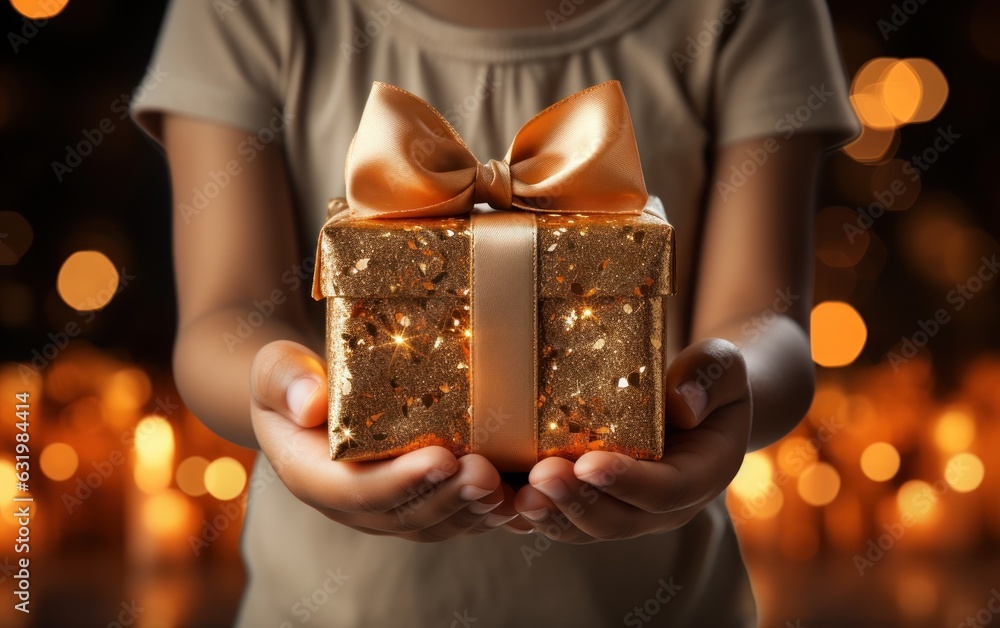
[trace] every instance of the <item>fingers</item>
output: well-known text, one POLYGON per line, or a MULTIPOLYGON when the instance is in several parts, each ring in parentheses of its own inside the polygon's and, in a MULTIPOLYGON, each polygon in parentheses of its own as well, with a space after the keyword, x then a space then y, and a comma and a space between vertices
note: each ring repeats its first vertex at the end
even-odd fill
POLYGON ((273 411, 304 427, 318 426, 327 420, 326 389, 326 376, 323 361, 312 351, 300 344, 283 340, 269 343, 259 350, 251 366, 250 385, 253 406, 273 411))
POLYGON ((498 472, 484 457, 477 455, 468 455, 458 459, 458 471, 448 478, 436 484, 425 483, 419 486, 410 499, 384 515, 371 513, 351 517, 352 522, 376 529, 394 532, 421 532, 419 540, 432 541, 442 540, 478 524, 502 503, 503 493, 498 472))
POLYGON ((688 429, 695 427, 717 408, 749 397, 748 377, 744 359, 738 347, 729 341, 716 338, 699 341, 691 345, 681 352, 670 365, 666 377, 666 409, 669 424, 688 429))
POLYGON ((515 505, 523 518, 531 522, 537 530, 549 537, 562 542, 577 543, 631 538, 651 531, 656 523, 651 515, 610 496, 603 494, 590 485, 575 477, 572 462, 556 458, 548 458, 536 464, 530 475, 530 486, 524 488, 515 499, 515 505))
POLYGON ((663 458, 658 461, 636 461, 612 452, 590 452, 580 458, 573 469, 576 477, 593 485, 606 494, 649 513, 668 513, 700 505, 720 494, 728 485, 741 465, 749 434, 749 400, 720 407, 696 429, 677 431, 668 438, 663 458))

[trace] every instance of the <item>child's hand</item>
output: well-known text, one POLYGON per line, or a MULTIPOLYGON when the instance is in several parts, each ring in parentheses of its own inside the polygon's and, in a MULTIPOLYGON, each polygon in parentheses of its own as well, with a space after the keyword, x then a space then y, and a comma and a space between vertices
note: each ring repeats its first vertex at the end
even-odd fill
POLYGON ((557 541, 572 543, 631 538, 676 529, 689 521, 726 488, 740 467, 747 447, 751 424, 751 393, 744 359, 737 347, 726 340, 712 339, 693 344, 680 354, 668 369, 666 409, 669 425, 684 429, 668 432, 661 461, 637 461, 613 452, 587 452, 575 464, 565 459, 548 458, 536 464, 529 475, 529 484, 516 493, 515 507, 522 516, 507 526, 520 532, 532 528, 557 541))
POLYGON ((428 447, 391 460, 360 463, 330 461, 326 427, 327 411, 326 376, 322 359, 302 345, 287 341, 277 341, 260 348, 251 367, 251 417, 259 446, 291 493, 333 520, 366 533, 397 536, 417 541, 441 541, 457 535, 487 532, 515 518, 512 489, 502 484, 497 470, 482 456, 468 455, 458 459, 442 447, 428 447))

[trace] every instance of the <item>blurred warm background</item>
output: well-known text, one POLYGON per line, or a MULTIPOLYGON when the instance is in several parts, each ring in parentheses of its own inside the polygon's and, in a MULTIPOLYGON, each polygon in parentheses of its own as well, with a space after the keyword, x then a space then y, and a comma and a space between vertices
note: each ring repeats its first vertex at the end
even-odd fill
MULTIPOLYGON (((816 303, 812 319, 819 388, 807 420, 778 445, 749 455, 728 497, 767 626, 927 626, 988 625, 1000 604, 1000 463, 988 452, 1000 450, 1000 304, 996 272, 985 263, 998 253, 997 80, 1000 76, 1000 4, 989 0, 943 3, 837 0, 831 8, 863 135, 829 159, 816 226, 816 303)), ((7 44, 0 67, 0 171, 6 200, 0 211, 0 409, 0 539, 0 580, 7 600, 17 572, 12 498, 19 495, 15 474, 15 393, 30 393, 31 493, 36 514, 31 524, 31 615, 0 605, 0 625, 112 625, 134 617, 134 626, 227 625, 244 583, 237 547, 252 455, 211 435, 180 403, 168 369, 174 323, 166 171, 159 154, 124 116, 124 105, 145 72, 164 2, 13 0, 2 8, 7 44)))

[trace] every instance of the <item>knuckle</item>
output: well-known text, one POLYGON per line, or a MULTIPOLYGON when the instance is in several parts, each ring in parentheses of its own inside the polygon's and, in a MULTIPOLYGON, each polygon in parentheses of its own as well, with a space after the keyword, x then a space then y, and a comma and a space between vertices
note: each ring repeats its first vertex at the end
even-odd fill
POLYGON ((369 514, 377 514, 384 513, 387 509, 386 505, 380 500, 376 498, 366 491, 352 491, 349 498, 351 507, 353 511, 369 514))
POLYGON ((650 510, 651 512, 659 514, 667 513, 675 510, 681 505, 684 499, 686 491, 682 486, 672 486, 667 489, 657 493, 656 499, 653 503, 650 510))
POLYGON ((617 520, 599 531, 594 536, 602 540, 622 540, 632 537, 636 524, 636 519, 635 515, 630 515, 617 520))

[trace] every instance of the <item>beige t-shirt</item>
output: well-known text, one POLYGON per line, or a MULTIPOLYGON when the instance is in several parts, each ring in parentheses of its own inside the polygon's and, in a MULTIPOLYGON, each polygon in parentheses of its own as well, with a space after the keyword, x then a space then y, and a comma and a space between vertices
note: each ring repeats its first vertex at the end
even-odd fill
MULTIPOLYGON (((402 0, 174 0, 151 66, 167 77, 133 106, 137 121, 157 139, 164 111, 200 117, 248 130, 258 143, 281 142, 289 168, 304 258, 313 250, 328 198, 345 194, 343 162, 373 80, 393 83, 427 100, 445 115, 482 162, 503 156, 516 130, 541 109, 578 90, 613 78, 621 81, 634 122, 648 190, 662 199, 677 233, 677 294, 668 305, 670 354, 685 346, 701 217, 706 195, 722 193, 710 178, 708 157, 715 146, 772 135, 782 140, 802 131, 821 131, 832 145, 857 132, 823 0, 607 0, 589 11, 573 16, 576 4, 568 0, 546 15, 551 27, 498 31, 449 24, 402 0)), ((296 499, 280 484, 266 460, 259 456, 252 481, 242 547, 251 578, 240 616, 240 626, 467 626, 746 625, 755 617, 746 576, 721 498, 678 532, 620 542, 571 546, 501 531, 429 545, 363 534, 331 522, 296 499)), ((253 158, 253 141, 239 158, 253 158)))

